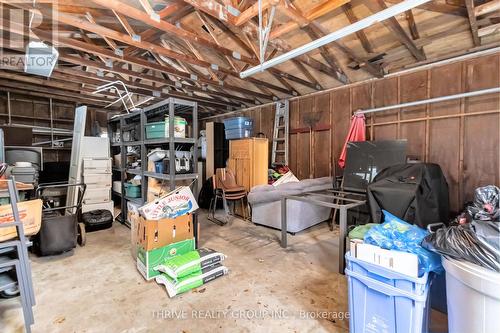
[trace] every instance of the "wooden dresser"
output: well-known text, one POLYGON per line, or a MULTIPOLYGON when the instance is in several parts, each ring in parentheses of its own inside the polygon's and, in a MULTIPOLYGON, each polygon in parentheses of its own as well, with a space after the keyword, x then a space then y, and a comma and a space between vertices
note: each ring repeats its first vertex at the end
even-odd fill
POLYGON ((267 184, 268 182, 268 151, 269 147, 267 138, 247 138, 249 139, 230 140, 229 147, 229 152, 228 167, 235 173, 237 184, 245 187, 248 192, 253 186, 267 184))

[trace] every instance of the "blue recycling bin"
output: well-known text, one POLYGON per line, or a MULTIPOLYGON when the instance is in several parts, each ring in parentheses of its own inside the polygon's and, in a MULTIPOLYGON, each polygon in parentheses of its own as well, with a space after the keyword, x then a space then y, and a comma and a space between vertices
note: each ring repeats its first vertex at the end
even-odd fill
POLYGON ((414 278, 371 263, 366 262, 352 257, 347 252, 346 256, 347 266, 345 273, 348 279, 348 291, 350 318, 350 333, 390 333, 419 333, 428 332, 430 308, 429 293, 431 280, 427 273, 421 277, 414 278))

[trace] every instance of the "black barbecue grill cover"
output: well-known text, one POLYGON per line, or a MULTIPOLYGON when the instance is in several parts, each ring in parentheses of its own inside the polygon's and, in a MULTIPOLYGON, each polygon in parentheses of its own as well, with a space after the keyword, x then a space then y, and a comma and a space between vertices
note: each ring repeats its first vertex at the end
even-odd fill
POLYGON ((381 210, 383 209, 408 222, 424 228, 429 224, 439 222, 447 223, 449 215, 449 199, 448 186, 445 178, 439 165, 428 163, 419 163, 415 164, 402 164, 393 166, 386 168, 379 172, 370 185, 368 185, 368 202, 374 223, 382 223, 382 214, 381 210))

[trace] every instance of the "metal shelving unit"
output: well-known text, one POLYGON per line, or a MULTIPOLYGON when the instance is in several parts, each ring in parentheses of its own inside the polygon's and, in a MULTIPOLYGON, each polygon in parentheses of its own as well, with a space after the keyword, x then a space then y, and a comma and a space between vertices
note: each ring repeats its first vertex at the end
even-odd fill
MULTIPOLYGON (((118 131, 120 134, 120 142, 111 142, 111 150, 115 149, 114 156, 116 153, 116 148, 120 147, 120 152, 121 168, 113 167, 113 174, 117 174, 122 182, 121 194, 112 190, 113 195, 121 201, 122 222, 128 226, 126 219, 127 213, 127 200, 141 205, 146 202, 148 190, 148 178, 153 178, 165 181, 168 185, 170 190, 174 190, 178 181, 193 180, 192 188, 195 188, 197 180, 198 127, 197 102, 173 98, 169 98, 165 100, 138 111, 117 117, 108 120, 108 132, 111 138, 111 134, 118 131), (193 148, 192 158, 193 160, 193 172, 180 174, 175 172, 175 163, 169 163, 170 169, 167 174, 161 174, 154 172, 148 170, 147 151, 155 146, 168 146, 169 153, 169 157, 175 156, 176 146, 180 146, 193 148), (168 138, 150 139, 146 138, 145 126, 149 122, 148 119, 163 119, 168 115, 169 118, 168 138), (188 118, 192 126, 192 133, 191 137, 185 138, 179 138, 174 136, 174 122, 175 116, 182 116, 188 118), (130 198, 125 195, 125 188, 123 184, 129 177, 129 175, 141 176, 141 198, 130 198), (135 146, 140 148, 141 165, 140 169, 133 169, 127 168, 127 147, 135 146), (129 127, 134 124, 139 124, 140 131, 138 136, 131 141, 123 141, 124 128, 129 127)), ((112 179, 116 180, 116 176, 112 179)))

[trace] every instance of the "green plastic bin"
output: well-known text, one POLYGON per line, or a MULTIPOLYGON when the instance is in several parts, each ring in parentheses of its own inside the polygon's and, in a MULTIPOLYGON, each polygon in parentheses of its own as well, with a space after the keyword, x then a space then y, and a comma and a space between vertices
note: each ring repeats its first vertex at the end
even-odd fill
POLYGON ((157 122, 149 123, 145 125, 146 133, 146 139, 151 139, 166 138, 165 123, 164 121, 160 121, 162 122, 157 122))
POLYGON ((141 186, 139 185, 134 185, 130 183, 126 183, 124 184, 125 188, 125 193, 127 197, 132 198, 137 198, 141 197, 141 186))

